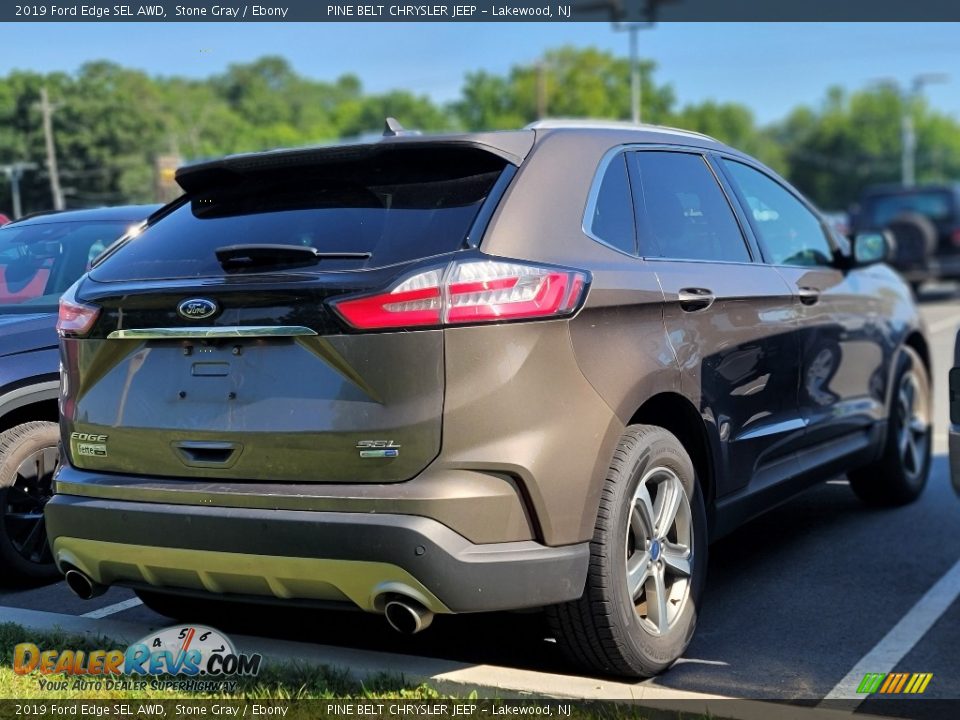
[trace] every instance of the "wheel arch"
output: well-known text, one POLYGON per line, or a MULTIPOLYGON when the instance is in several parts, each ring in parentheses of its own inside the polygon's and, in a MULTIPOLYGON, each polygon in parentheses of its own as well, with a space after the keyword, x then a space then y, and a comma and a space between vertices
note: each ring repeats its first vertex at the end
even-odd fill
POLYGON ((716 474, 717 458, 709 437, 707 425, 700 413, 689 399, 675 392, 662 392, 646 400, 634 413, 627 424, 643 424, 659 426, 675 435, 690 455, 700 484, 709 520, 715 497, 717 482, 716 474))
POLYGON ((58 381, 47 381, 40 383, 19 388, 0 395, 0 432, 30 421, 39 421, 58 422, 59 418, 58 399, 58 381))

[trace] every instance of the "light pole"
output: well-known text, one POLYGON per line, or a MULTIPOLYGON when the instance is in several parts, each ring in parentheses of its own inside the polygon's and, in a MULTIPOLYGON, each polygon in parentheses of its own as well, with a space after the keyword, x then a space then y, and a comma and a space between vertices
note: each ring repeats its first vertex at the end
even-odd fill
POLYGON ((916 183, 916 160, 917 142, 914 118, 914 114, 924 87, 931 84, 948 82, 949 77, 946 73, 924 73, 914 77, 906 91, 895 79, 883 79, 879 84, 890 88, 900 97, 901 105, 901 181, 904 186, 910 187, 916 183))
POLYGON ((576 4, 579 11, 601 11, 609 15, 614 31, 626 31, 629 35, 630 70, 631 80, 631 112, 632 122, 638 125, 641 121, 641 113, 642 93, 638 46, 638 34, 640 30, 654 27, 658 6, 678 0, 582 0, 576 4), (639 21, 624 22, 629 18, 635 18, 639 21))
POLYGON ((5 175, 11 186, 12 208, 14 219, 19 219, 22 215, 22 211, 20 193, 20 182, 24 171, 36 169, 36 164, 27 162, 18 162, 7 165, 0 166, 0 171, 5 175))
POLYGON ((633 124, 639 124, 641 119, 642 92, 638 45, 638 32, 642 29, 653 27, 654 22, 631 22, 625 23, 612 21, 613 29, 619 31, 624 30, 629 33, 629 45, 631 84, 631 115, 633 124))

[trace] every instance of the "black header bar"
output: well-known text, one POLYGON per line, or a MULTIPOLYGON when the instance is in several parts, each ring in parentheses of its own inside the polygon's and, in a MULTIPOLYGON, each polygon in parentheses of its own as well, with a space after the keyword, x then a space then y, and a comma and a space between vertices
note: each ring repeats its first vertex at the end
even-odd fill
POLYGON ((960 0, 791 0, 618 0, 459 0, 455 2, 436 0, 341 2, 326 0, 262 0, 252 3, 235 0, 154 0, 141 3, 119 2, 115 0, 59 0, 55 2, 3 2, 0 6, 0 22, 554 22, 567 23, 571 22, 730 21, 829 21, 876 22, 960 21, 960 0))

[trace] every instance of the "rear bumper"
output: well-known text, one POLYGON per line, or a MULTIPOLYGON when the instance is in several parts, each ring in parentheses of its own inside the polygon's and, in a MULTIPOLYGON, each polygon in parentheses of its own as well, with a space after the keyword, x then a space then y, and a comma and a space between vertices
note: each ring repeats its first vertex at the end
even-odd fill
POLYGON ((58 566, 73 565, 100 583, 235 596, 350 602, 367 611, 381 612, 385 595, 398 593, 413 597, 435 612, 475 612, 538 607, 574 599, 582 595, 589 559, 588 543, 549 548, 531 540, 476 545, 433 519, 407 515, 211 507, 117 501, 58 494, 46 505, 47 530, 58 566))

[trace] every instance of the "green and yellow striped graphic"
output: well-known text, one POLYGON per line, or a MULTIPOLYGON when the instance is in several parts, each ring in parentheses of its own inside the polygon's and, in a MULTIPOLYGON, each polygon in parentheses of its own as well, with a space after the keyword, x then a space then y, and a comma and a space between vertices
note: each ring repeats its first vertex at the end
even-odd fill
POLYGON ((933 676, 933 673, 867 673, 864 677, 857 689, 857 693, 870 694, 874 693, 887 694, 921 694, 925 691, 933 676))

